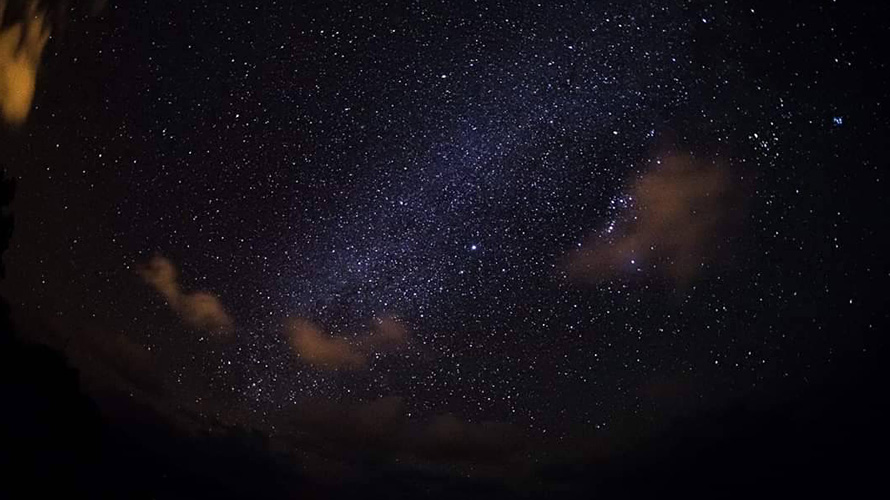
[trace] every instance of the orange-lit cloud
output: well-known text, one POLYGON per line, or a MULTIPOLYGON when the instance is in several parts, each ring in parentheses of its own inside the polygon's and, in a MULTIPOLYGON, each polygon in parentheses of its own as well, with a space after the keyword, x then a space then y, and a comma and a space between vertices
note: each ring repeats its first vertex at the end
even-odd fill
POLYGON ((184 293, 178 282, 177 270, 170 260, 160 256, 155 256, 146 266, 139 270, 140 276, 166 299, 171 308, 188 324, 194 327, 210 330, 229 330, 234 323, 216 296, 205 292, 184 293))
POLYGON ((319 368, 332 370, 341 369, 356 369, 365 365, 366 359, 363 353, 353 344, 344 339, 336 338, 327 335, 316 325, 310 321, 299 319, 287 320, 285 331, 289 342, 296 353, 306 362, 319 368))
MULTIPOLYGON (((23 20, 0 30, 0 114, 7 123, 18 125, 25 121, 30 110, 36 86, 36 76, 42 52, 50 34, 50 28, 43 13, 37 10, 37 1, 28 1, 23 20)), ((0 24, 2 22, 6 8, 6 0, 0 0, 0 24)))
POLYGON ((616 234, 594 238, 569 258, 568 273, 573 277, 596 282, 618 277, 627 272, 653 269, 682 285, 697 277, 706 263, 716 255, 728 228, 737 220, 741 207, 740 187, 726 167, 700 161, 689 156, 676 154, 663 159, 658 166, 641 177, 632 187, 631 192, 633 207, 630 214, 626 214, 627 228, 618 228, 616 234))
POLYGON ((395 350, 408 342, 408 330, 402 322, 391 316, 385 316, 375 319, 370 333, 351 340, 331 336, 325 333, 321 327, 310 321, 303 319, 288 319, 285 325, 285 331, 289 344, 302 360, 318 368, 326 370, 349 370, 365 367, 370 356, 395 350))
POLYGON ((404 323, 392 316, 383 316, 374 320, 372 331, 363 342, 368 350, 381 351, 397 349, 407 343, 408 339, 408 331, 404 323))

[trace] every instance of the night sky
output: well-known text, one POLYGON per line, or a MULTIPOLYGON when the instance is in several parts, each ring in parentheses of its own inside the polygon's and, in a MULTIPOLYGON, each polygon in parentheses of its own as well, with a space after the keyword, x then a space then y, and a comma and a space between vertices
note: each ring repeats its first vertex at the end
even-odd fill
POLYGON ((17 185, 3 291, 20 338, 62 351, 87 393, 113 422, 127 403, 149 409, 181 432, 251 428, 314 474, 330 474, 331 463, 348 464, 354 477, 356 452, 370 452, 381 461, 475 477, 518 477, 543 463, 611 453, 629 440, 659 435, 672 422, 740 404, 769 406, 815 391, 876 354, 886 313, 886 252, 877 242, 886 212, 886 57, 877 41, 889 35, 884 9, 831 2, 588 1, 530 2, 457 0, 446 2, 109 2, 28 8, 11 1, 0 38, 1 165, 17 185), (28 50, 37 72, 32 100, 11 69, 28 50))

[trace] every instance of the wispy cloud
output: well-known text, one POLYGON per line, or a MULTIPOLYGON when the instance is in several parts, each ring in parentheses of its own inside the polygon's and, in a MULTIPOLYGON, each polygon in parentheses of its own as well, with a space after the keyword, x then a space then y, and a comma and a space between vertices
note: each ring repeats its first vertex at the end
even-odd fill
POLYGON ((626 223, 618 223, 614 233, 595 237, 569 258, 568 271, 575 278, 598 282, 641 271, 655 271, 682 285, 698 277, 705 264, 716 255, 728 228, 736 222, 741 210, 741 187, 726 167, 702 161, 687 155, 671 155, 634 183, 630 192, 632 207, 621 217, 626 223))
POLYGON ((319 325, 304 319, 288 319, 284 329, 290 346, 301 359, 318 368, 328 370, 350 370, 365 367, 370 355, 394 351, 408 342, 408 329, 402 322, 391 316, 383 316, 374 320, 371 331, 366 335, 352 339, 339 338, 326 334, 319 325))
POLYGON ((372 351, 386 351, 398 349, 407 343, 408 339, 408 330, 404 323, 393 316, 385 316, 374 319, 371 333, 363 340, 366 349, 372 351))
POLYGON ((168 259, 157 255, 145 266, 139 270, 140 276, 166 299, 171 308, 188 324, 194 327, 210 330, 229 330, 233 325, 233 321, 224 308, 217 297, 207 292, 197 292, 187 293, 183 292, 178 281, 178 273, 173 263, 168 259))
POLYGON ((332 337, 326 334, 316 325, 310 321, 299 319, 292 319, 287 321, 285 330, 289 343, 296 353, 307 363, 323 369, 356 369, 365 365, 366 359, 363 353, 353 344, 344 339, 332 337))
POLYGON ((389 396, 377 400, 342 402, 315 399, 302 401, 297 405, 274 416, 276 424, 283 433, 295 437, 295 443, 308 449, 317 449, 326 453, 348 456, 360 447, 362 453, 395 459, 439 463, 509 463, 527 444, 527 437, 518 427, 502 422, 470 422, 449 414, 438 414, 422 419, 410 419, 405 400, 401 397, 389 396))
MULTIPOLYGON (((37 1, 28 1, 24 17, 20 22, 13 23, 0 31, 0 114, 7 123, 17 125, 25 121, 30 110, 36 86, 36 76, 42 53, 51 31, 44 12, 37 10, 37 1)), ((6 0, 0 0, 0 23, 2 23, 6 9, 6 0)))

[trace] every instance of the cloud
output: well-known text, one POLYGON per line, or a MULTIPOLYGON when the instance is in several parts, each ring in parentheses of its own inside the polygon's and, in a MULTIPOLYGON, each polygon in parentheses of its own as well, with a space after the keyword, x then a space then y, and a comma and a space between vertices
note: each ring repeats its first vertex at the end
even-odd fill
POLYGON ((82 370, 82 376, 84 381, 94 386, 113 385, 127 391, 139 390, 157 396, 165 392, 157 361, 147 349, 125 335, 95 327, 78 331, 71 337, 66 349, 66 354, 72 362, 82 370))
POLYGON ((503 422, 482 422, 476 423, 464 421, 450 414, 436 415, 424 426, 410 436, 411 450, 416 456, 435 461, 466 461, 479 462, 498 461, 515 454, 524 446, 523 434, 514 426, 503 422))
POLYGON ((336 338, 327 335, 316 325, 310 321, 299 319, 292 319, 287 321, 285 330, 289 343, 296 353, 306 362, 322 369, 355 369, 364 366, 366 362, 365 356, 356 346, 344 339, 336 338))
POLYGON ((177 272, 174 266, 170 260, 160 256, 156 256, 143 268, 139 272, 140 276, 150 285, 165 297, 171 306, 179 301, 182 294, 177 281, 177 272))
POLYGON ((194 327, 210 330, 229 330, 234 323, 216 296, 206 292, 183 293, 178 282, 177 270, 170 260, 160 256, 156 256, 144 267, 139 270, 139 275, 165 298, 172 309, 188 324, 194 327))
POLYGON ((217 297, 206 292, 192 292, 194 293, 182 295, 181 307, 179 311, 185 321, 192 326, 209 329, 227 329, 231 327, 233 322, 224 309, 217 297))
POLYGON ((697 160, 690 156, 675 154, 664 159, 658 166, 641 177, 631 188, 632 206, 624 218, 629 224, 614 235, 596 237, 568 259, 568 272, 571 277, 594 282, 601 282, 640 270, 655 269, 681 286, 698 277, 705 264, 717 254, 729 228, 737 221, 741 208, 741 187, 727 168, 697 160))
POLYGON ((15 313, 16 335, 28 341, 42 344, 62 353, 74 367, 78 369, 81 382, 90 390, 105 390, 112 388, 129 393, 135 390, 156 396, 166 393, 158 363, 154 354, 129 335, 109 329, 94 323, 84 325, 73 323, 69 320, 30 314, 26 310, 18 309, 15 313))
POLYGON ((528 444, 527 436, 515 426, 500 422, 469 422, 450 414, 440 414, 417 420, 408 417, 406 403, 401 397, 391 396, 369 401, 354 401, 306 400, 276 416, 276 427, 299 449, 320 453, 336 459, 343 459, 353 455, 374 456, 399 462, 490 464, 507 464, 517 457, 528 444))
POLYGON ((370 334, 351 340, 331 336, 323 332, 321 327, 310 321, 303 319, 289 319, 285 326, 285 333, 292 349, 306 362, 320 369, 329 370, 350 370, 365 367, 370 356, 396 350, 408 342, 408 330, 402 322, 391 316, 375 318, 370 334))
POLYGON ((408 331, 405 325, 399 320, 392 316, 385 316, 374 319, 372 331, 364 341, 367 349, 374 351, 380 351, 395 350, 406 344, 408 340, 408 331))
POLYGON ((376 448, 391 449, 404 427, 406 420, 405 403, 401 397, 390 396, 366 402, 336 402, 325 400, 316 400, 306 401, 299 406, 299 410, 288 416, 287 428, 309 437, 309 439, 335 443, 349 447, 356 445, 368 446, 372 445, 376 448))
MULTIPOLYGON (((25 121, 30 110, 35 90, 37 70, 43 50, 51 31, 44 12, 37 12, 36 1, 28 1, 22 20, 0 29, 0 114, 7 123, 18 125, 25 121)), ((6 10, 6 0, 0 0, 0 22, 1 24, 6 10)))

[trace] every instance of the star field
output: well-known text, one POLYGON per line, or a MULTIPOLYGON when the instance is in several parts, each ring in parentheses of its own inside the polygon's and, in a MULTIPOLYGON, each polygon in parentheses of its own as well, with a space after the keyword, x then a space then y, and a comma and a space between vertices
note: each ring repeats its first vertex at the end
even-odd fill
POLYGON ((270 2, 250 4, 111 2, 104 16, 71 18, 65 43, 49 40, 29 121, 3 139, 2 162, 21 184, 4 288, 19 312, 63 325, 101 325, 149 351, 174 406, 275 433, 283 415, 311 398, 346 403, 402 397, 407 418, 423 420, 447 413, 467 422, 504 421, 532 435, 569 439, 576 431, 603 436, 630 419, 656 424, 685 411, 807 384, 819 377, 852 342, 833 331, 842 315, 856 316, 866 332, 877 328, 861 311, 864 291, 843 281, 881 275, 861 259, 846 259, 854 247, 882 261, 874 247, 864 251, 855 213, 837 199, 847 167, 879 185, 885 181, 879 163, 856 147, 869 140, 868 123, 883 119, 884 100, 869 106, 855 100, 868 58, 848 28, 848 8, 824 1, 784 10, 732 2, 348 2, 270 2), (172 267, 145 271, 157 255, 172 267), (288 331, 291 318, 310 322, 288 331))

